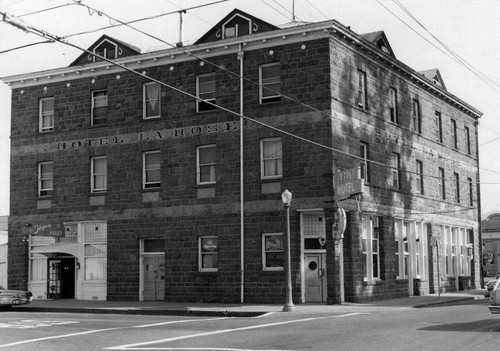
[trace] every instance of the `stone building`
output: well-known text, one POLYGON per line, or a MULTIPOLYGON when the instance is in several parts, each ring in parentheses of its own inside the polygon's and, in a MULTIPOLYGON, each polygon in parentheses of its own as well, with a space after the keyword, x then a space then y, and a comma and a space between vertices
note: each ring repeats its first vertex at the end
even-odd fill
POLYGON ((292 194, 290 226, 293 298, 295 303, 364 301, 478 287, 480 273, 478 228, 479 208, 477 128, 481 113, 448 91, 437 69, 419 73, 397 60, 384 31, 360 35, 334 20, 277 26, 235 9, 192 45, 145 53, 136 48, 105 35, 68 67, 2 78, 12 87, 11 197, 9 224, 9 288, 29 288, 36 298, 284 303, 286 284, 284 269, 286 223, 281 194, 287 188, 292 194))

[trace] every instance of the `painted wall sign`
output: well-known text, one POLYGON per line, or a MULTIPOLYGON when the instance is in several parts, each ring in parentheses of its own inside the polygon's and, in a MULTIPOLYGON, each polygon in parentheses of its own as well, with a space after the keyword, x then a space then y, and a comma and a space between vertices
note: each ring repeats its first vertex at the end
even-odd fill
POLYGON ((79 139, 66 141, 57 143, 57 150, 69 150, 83 148, 91 148, 103 146, 109 146, 113 145, 162 140, 211 134, 234 131, 239 129, 239 122, 235 121, 227 122, 177 128, 165 130, 159 130, 143 132, 139 132, 135 134, 125 134, 95 138, 79 139))

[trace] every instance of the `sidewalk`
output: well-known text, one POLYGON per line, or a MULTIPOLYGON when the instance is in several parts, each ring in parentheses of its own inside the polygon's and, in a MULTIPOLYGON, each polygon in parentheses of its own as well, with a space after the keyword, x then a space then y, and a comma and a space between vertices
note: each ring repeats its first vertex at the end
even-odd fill
MULTIPOLYGON (((139 315, 163 315, 220 316, 243 317, 254 317, 273 312, 282 312, 283 305, 249 304, 219 304, 197 303, 174 303, 158 301, 89 301, 66 299, 59 300, 34 300, 31 304, 12 307, 11 311, 26 312, 80 313, 132 314, 139 315)), ((343 303, 339 305, 313 304, 296 304, 296 313, 311 314, 345 311, 349 309, 386 307, 421 308, 458 303, 476 300, 482 300, 486 303, 483 290, 473 290, 464 292, 441 294, 441 296, 434 294, 387 300, 375 301, 364 303, 343 303)))

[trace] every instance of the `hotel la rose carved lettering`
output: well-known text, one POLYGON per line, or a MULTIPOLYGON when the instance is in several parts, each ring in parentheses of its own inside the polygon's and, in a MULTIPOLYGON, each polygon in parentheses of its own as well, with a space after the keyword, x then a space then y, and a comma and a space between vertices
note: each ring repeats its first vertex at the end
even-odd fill
POLYGON ((65 150, 89 147, 94 147, 114 145, 127 143, 152 141, 175 138, 186 137, 233 131, 238 130, 238 122, 234 121, 228 122, 198 126, 194 126, 164 130, 158 130, 154 131, 140 132, 134 135, 121 135, 105 137, 82 139, 61 142, 57 143, 57 150, 65 150))

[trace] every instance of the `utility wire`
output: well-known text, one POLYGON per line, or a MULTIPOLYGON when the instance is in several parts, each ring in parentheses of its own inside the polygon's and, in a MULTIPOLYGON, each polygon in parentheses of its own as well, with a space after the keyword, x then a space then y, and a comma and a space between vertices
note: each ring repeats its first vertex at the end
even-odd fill
POLYGON ((13 48, 8 49, 1 51, 0 50, 0 54, 2 54, 13 51, 25 48, 36 45, 49 43, 53 43, 55 41, 51 40, 48 40, 44 41, 27 44, 22 46, 20 46, 13 48))
POLYGON ((67 4, 55 6, 54 7, 48 8, 41 10, 36 11, 16 16, 17 17, 19 18, 35 14, 41 13, 68 6, 72 6, 77 4, 71 3, 67 3, 67 4))
MULTIPOLYGON (((224 111, 255 123, 262 126, 283 134, 314 145, 341 154, 369 163, 391 169, 395 169, 401 172, 405 172, 411 174, 419 174, 416 172, 410 171, 403 168, 389 166, 382 163, 345 152, 341 150, 330 147, 283 130, 251 118, 200 98, 189 93, 141 73, 122 65, 118 64, 111 60, 101 56, 87 49, 82 48, 69 42, 63 37, 54 36, 42 30, 29 26, 25 23, 9 16, 7 14, 0 12, 4 16, 4 21, 14 26, 23 30, 45 38, 49 38, 60 43, 67 45, 95 56, 114 65, 119 67, 124 70, 128 71, 173 90, 190 97, 198 101, 202 101, 224 111)), ((427 177, 443 180, 440 176, 424 175, 427 177)), ((120 21, 109 16, 99 11, 103 15, 120 23, 120 21)), ((446 180, 456 182, 456 179, 451 178, 446 180)), ((317 111, 322 112, 310 106, 309 107, 317 111)), ((196 57, 187 51, 187 54, 196 57)), ((91 10, 98 11, 97 9, 90 8, 91 10)), ((288 98, 296 102, 301 102, 288 98)), ((470 183, 466 181, 459 182, 470 183)), ((151 36, 149 33, 144 34, 151 36)), ((220 67, 214 64, 215 67, 220 67)), ((82 4, 82 6, 89 7, 82 4)))

